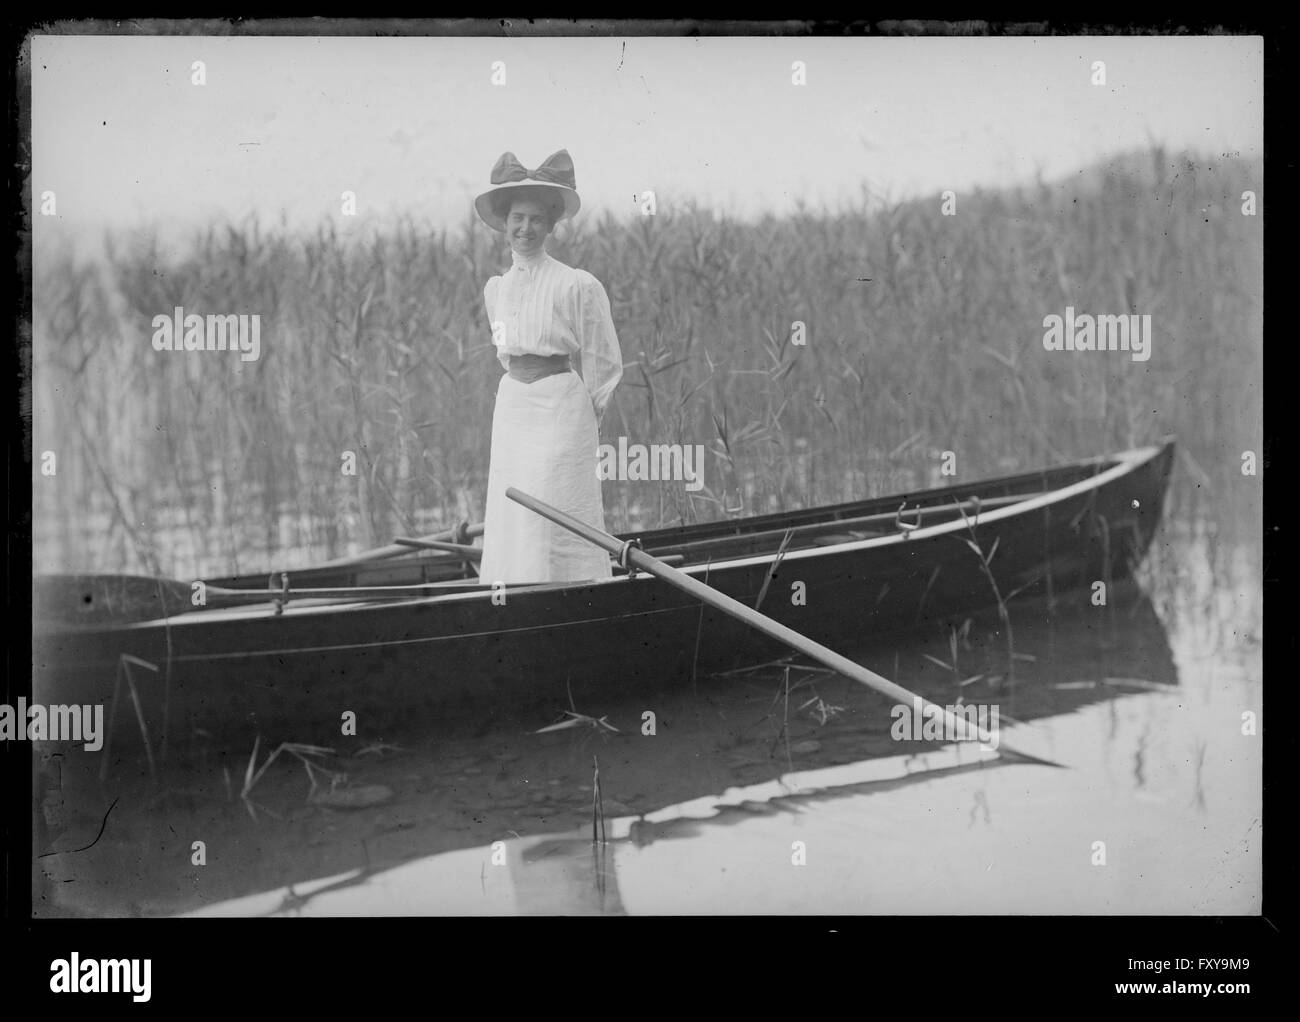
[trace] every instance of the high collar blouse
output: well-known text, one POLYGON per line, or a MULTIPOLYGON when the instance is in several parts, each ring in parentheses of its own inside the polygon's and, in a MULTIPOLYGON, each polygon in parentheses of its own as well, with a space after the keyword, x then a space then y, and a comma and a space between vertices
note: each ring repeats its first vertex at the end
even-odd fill
POLYGON ((529 258, 512 251, 512 269, 487 281, 484 291, 485 305, 500 363, 508 370, 510 357, 526 354, 576 356, 579 370, 598 416, 602 414, 622 376, 621 352, 613 323, 608 297, 602 285, 588 271, 572 268, 552 258, 544 250, 529 258))

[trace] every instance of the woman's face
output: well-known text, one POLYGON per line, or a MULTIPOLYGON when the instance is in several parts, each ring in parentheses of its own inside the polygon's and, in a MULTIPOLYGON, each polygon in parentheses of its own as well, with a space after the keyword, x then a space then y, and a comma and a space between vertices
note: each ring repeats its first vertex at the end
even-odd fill
POLYGON ((513 250, 521 255, 532 255, 541 250, 545 239, 551 231, 550 213, 543 203, 532 199, 514 199, 511 204, 506 220, 507 233, 513 250))

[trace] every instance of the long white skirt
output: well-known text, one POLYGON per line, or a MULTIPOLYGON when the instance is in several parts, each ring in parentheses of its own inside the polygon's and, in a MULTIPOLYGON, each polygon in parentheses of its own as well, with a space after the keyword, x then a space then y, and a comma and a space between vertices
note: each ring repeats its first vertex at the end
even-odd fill
POLYGON ((500 380, 494 411, 482 557, 479 573, 481 582, 527 583, 592 579, 611 576, 610 555, 506 497, 505 490, 512 486, 598 528, 605 529, 597 462, 598 428, 588 391, 577 373, 568 371, 525 384, 506 374, 500 380))

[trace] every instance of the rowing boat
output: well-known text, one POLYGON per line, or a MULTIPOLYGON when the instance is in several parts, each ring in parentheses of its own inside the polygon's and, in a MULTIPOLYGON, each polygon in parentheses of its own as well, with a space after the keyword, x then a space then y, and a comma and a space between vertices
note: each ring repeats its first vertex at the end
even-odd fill
MULTIPOLYGON (((266 575, 205 580, 206 591, 224 595, 200 607, 174 597, 192 584, 115 577, 132 615, 106 614, 104 581, 87 576, 46 576, 36 579, 33 700, 47 704, 107 704, 129 691, 143 732, 154 735, 196 727, 305 740, 337 732, 344 714, 355 713, 364 725, 471 713, 476 719, 503 718, 526 706, 613 693, 626 694, 770 659, 785 651, 773 641, 650 576, 625 569, 603 580, 496 587, 480 583, 462 542, 396 546, 380 555, 291 572, 266 575), (141 597, 152 593, 154 612, 138 612, 141 597)), ((830 506, 619 536, 819 643, 857 643, 901 632, 925 630, 1031 596, 1056 596, 1125 580, 1145 555, 1159 522, 1175 449, 1174 441, 1012 476, 830 506)))

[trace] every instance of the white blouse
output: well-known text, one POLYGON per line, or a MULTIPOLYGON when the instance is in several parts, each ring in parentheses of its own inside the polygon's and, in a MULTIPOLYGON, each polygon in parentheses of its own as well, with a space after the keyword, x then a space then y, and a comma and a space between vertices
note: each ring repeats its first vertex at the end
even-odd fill
POLYGON ((588 271, 572 268, 552 258, 544 250, 533 257, 522 257, 512 251, 512 267, 504 275, 491 277, 484 288, 484 300, 500 363, 508 369, 508 357, 526 354, 577 356, 580 372, 598 417, 602 414, 622 376, 622 357, 605 288, 588 271))

